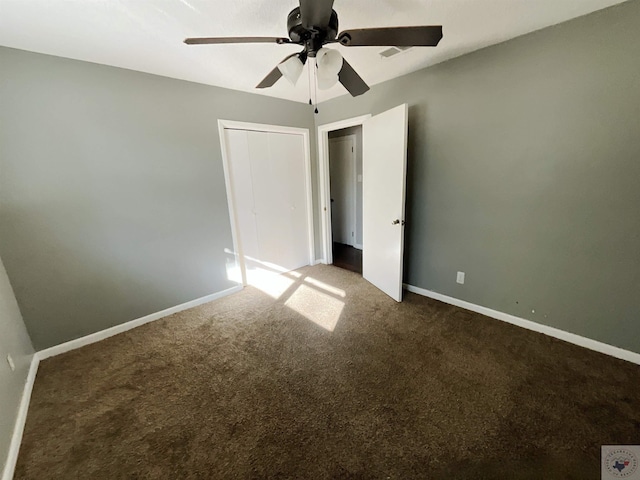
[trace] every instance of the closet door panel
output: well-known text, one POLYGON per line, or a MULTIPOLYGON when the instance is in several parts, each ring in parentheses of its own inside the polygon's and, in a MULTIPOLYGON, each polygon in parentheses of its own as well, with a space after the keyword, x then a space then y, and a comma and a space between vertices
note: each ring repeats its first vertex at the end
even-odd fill
POLYGON ((257 236, 260 247, 259 261, 270 264, 279 269, 287 267, 281 265, 281 242, 286 242, 286 238, 280 233, 282 229, 282 208, 279 201, 279 190, 284 182, 274 174, 271 163, 270 146, 270 137, 271 133, 251 131, 248 134, 253 193, 255 203, 257 236))
POLYGON ((255 207, 252 183, 251 164, 247 131, 225 129, 227 151, 229 159, 228 164, 231 188, 231 195, 234 204, 238 230, 239 243, 244 255, 255 258, 259 258, 260 254, 255 217, 255 207))
POLYGON ((248 132, 249 146, 253 191, 256 213, 256 226, 261 255, 260 260, 270 264, 281 270, 292 270, 308 264, 308 244, 305 187, 304 154, 302 137, 298 135, 258 132, 248 132))
POLYGON ((225 129, 231 192, 238 229, 238 239, 245 258, 245 265, 249 271, 257 268, 278 271, 293 270, 309 264, 309 243, 304 139, 301 135, 242 130, 225 129))
POLYGON ((280 242, 279 258, 283 267, 289 269, 295 269, 308 264, 309 246, 306 205, 306 197, 303 138, 299 135, 273 134, 269 136, 270 143, 270 160, 272 173, 279 181, 277 196, 278 207, 281 214, 279 221, 280 230, 279 234, 280 242), (283 238, 288 240, 282 243, 283 238))

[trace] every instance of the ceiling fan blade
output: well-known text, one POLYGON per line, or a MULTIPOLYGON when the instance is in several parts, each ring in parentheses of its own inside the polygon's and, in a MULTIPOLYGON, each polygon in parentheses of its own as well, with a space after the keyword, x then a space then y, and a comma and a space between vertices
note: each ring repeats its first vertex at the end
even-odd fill
POLYGON ((334 0, 300 0, 300 13, 302 26, 308 29, 315 27, 321 29, 326 28, 329 24, 331 16, 334 0))
POLYGON ((274 85, 282 76, 282 74, 278 67, 276 66, 255 88, 259 89, 268 88, 274 85))
POLYGON ((339 81, 349 92, 354 97, 362 94, 369 90, 370 88, 347 61, 343 58, 343 65, 338 75, 339 81))
POLYGON ((436 46, 442 38, 442 26, 411 26, 409 27, 371 28, 363 29, 357 29, 344 31, 338 36, 338 40, 342 45, 349 46, 395 46, 400 47, 423 46, 436 46))
MULTIPOLYGON (((277 65, 255 88, 259 89, 268 88, 274 85, 283 75, 277 65)), ((305 51, 301 52, 292 54, 284 58, 279 64, 284 62, 290 58, 296 56, 298 56, 303 65, 305 64, 307 59, 307 55, 305 51)))
POLYGON ((219 44, 242 43, 274 43, 279 44, 292 43, 288 38, 276 37, 201 37, 199 38, 185 38, 184 43, 189 45, 204 44, 219 44))

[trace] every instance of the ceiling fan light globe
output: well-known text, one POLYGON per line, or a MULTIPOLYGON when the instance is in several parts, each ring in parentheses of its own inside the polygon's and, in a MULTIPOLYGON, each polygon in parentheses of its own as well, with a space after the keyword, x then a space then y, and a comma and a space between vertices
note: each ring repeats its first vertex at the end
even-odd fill
POLYGON ((303 69, 303 64, 298 56, 294 56, 281 63, 277 66, 282 74, 294 87, 302 73, 303 69))
POLYGON ((317 85, 320 90, 327 90, 331 88, 338 83, 339 78, 337 74, 333 74, 329 75, 325 74, 322 75, 318 74, 317 79, 317 85))
POLYGON ((322 72, 323 75, 337 75, 340 71, 343 65, 343 58, 340 52, 336 50, 322 47, 317 53, 316 57, 319 73, 322 72))

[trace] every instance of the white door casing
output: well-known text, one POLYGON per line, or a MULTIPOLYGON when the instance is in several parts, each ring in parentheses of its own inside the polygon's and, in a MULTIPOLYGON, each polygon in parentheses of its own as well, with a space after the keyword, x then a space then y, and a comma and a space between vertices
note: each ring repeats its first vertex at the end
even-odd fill
POLYGON ((332 252, 332 245, 330 199, 329 160, 329 132, 345 128, 363 124, 363 122, 370 118, 370 114, 360 116, 342 120, 318 126, 317 134, 318 154, 319 166, 318 170, 319 192, 319 209, 320 227, 321 235, 320 239, 322 258, 318 259, 318 262, 328 264, 333 263, 332 252))
POLYGON ((374 285, 397 301, 402 301, 405 197, 407 148, 408 120, 408 105, 404 104, 372 117, 363 123, 363 277, 374 285))

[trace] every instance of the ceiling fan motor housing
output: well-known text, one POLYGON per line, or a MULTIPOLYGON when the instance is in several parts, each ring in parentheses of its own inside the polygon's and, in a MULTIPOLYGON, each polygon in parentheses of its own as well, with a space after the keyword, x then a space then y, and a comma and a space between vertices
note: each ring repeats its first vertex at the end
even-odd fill
POLYGON ((327 27, 320 29, 307 29, 303 26, 299 7, 297 7, 288 14, 287 23, 289 37, 293 43, 303 44, 312 39, 321 45, 327 41, 331 41, 336 38, 338 31, 338 16, 334 9, 332 11, 329 23, 327 27))

